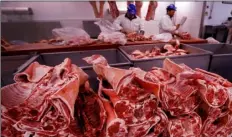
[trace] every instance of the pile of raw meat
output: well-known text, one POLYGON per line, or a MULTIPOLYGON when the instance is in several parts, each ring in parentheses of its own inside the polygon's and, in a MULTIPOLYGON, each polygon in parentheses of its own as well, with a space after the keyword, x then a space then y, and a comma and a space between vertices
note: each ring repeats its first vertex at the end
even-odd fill
POLYGON ((199 69, 194 70, 183 64, 178 65, 168 59, 164 59, 163 68, 154 68, 150 71, 146 72, 138 68, 132 68, 128 70, 121 69, 110 67, 102 56, 98 55, 94 55, 85 59, 88 63, 93 64, 94 71, 98 74, 100 83, 98 94, 103 102, 107 115, 106 132, 106 136, 114 136, 143 137, 141 136, 150 137, 162 136, 165 137, 169 136, 186 137, 194 137, 203 136, 208 137, 227 136, 232 134, 232 83, 218 75, 199 69))
POLYGON ((191 39, 191 35, 187 32, 184 32, 180 33, 181 38, 185 40, 187 40, 191 39))
POLYGON ((150 50, 147 50, 143 52, 139 50, 136 50, 131 53, 131 57, 134 59, 146 59, 156 57, 169 56, 184 55, 188 54, 188 51, 178 48, 180 47, 180 44, 178 40, 177 41, 175 46, 170 45, 172 44, 167 44, 162 48, 155 47, 150 50))
POLYGON ((131 33, 126 35, 127 41, 135 42, 136 41, 152 41, 152 36, 148 37, 146 37, 146 36, 135 33, 131 33))
POLYGON ((57 37, 59 38, 55 38, 47 40, 41 40, 38 42, 34 42, 37 43, 44 43, 56 45, 64 45, 77 46, 81 46, 85 45, 92 44, 95 42, 93 39, 83 36, 78 36, 80 37, 74 37, 66 41, 61 38, 57 37))
POLYGON ((94 42, 94 40, 89 37, 81 36, 79 37, 74 37, 67 41, 67 45, 74 46, 80 46, 84 45, 93 44, 94 42))
MULTIPOLYGON (((51 44, 55 42, 61 42, 64 41, 62 38, 58 37, 57 38, 53 38, 48 40, 40 40, 38 43, 48 43, 48 44, 51 44)), ((37 43, 37 42, 36 42, 37 43)))
POLYGON ((1 89, 1 116, 2 120, 1 137, 28 137, 32 136, 37 137, 49 137, 54 136, 65 137, 88 136, 88 137, 95 136, 101 136, 106 117, 105 110, 102 103, 96 93, 93 92, 90 88, 87 80, 88 78, 87 74, 83 72, 83 70, 71 63, 71 60, 67 58, 59 65, 53 67, 42 65, 36 62, 32 63, 24 72, 16 74, 15 79, 16 83, 6 86, 1 89))
POLYGON ((232 83, 218 75, 199 69, 192 69, 183 64, 177 64, 166 58, 163 63, 163 68, 158 68, 154 67, 150 71, 146 72, 138 68, 130 68, 129 70, 110 67, 104 57, 100 55, 91 55, 93 56, 83 58, 86 62, 93 65, 93 69, 97 73, 99 82, 99 88, 96 94, 89 86, 88 77, 78 66, 71 64, 71 59, 66 59, 59 65, 52 67, 41 65, 36 62, 31 64, 25 71, 16 75, 15 78, 16 83, 2 88, 2 136, 32 136, 39 137, 37 136, 88 137, 170 137, 201 137, 226 137, 232 134, 232 83))

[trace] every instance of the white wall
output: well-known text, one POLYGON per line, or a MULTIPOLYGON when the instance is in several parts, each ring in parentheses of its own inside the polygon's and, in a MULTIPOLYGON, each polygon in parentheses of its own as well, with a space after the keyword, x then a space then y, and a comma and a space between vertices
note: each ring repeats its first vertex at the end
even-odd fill
POLYGON ((227 18, 232 16, 230 13, 231 13, 232 9, 232 4, 222 4, 222 2, 214 2, 213 9, 212 13, 212 17, 210 20, 209 17, 210 9, 213 3, 213 2, 207 2, 207 6, 208 6, 210 7, 206 9, 206 12, 208 12, 208 16, 207 14, 204 18, 204 24, 207 25, 219 25, 223 22, 227 20, 227 18))
MULTIPOLYGON (((95 17, 92 8, 88 2, 1 2, 1 7, 31 7, 34 13, 33 20, 62 20, 61 23, 63 26, 67 26, 82 27, 81 20, 94 19, 95 17)), ((188 19, 182 28, 183 31, 189 31, 192 36, 197 37, 199 32, 199 27, 201 15, 202 7, 202 2, 176 2, 175 3, 177 7, 176 19, 178 20, 183 16, 188 16, 188 19)), ((158 2, 158 7, 156 11, 155 20, 151 21, 145 22, 145 28, 146 34, 159 34, 158 28, 158 24, 161 17, 166 14, 166 7, 171 4, 175 2, 169 2, 158 2)), ((146 17, 147 9, 149 2, 145 1, 147 2, 143 2, 142 13, 142 17, 146 17)), ((106 9, 108 9, 108 3, 106 3, 104 7, 105 12, 104 13, 105 18, 109 19, 112 17, 107 13, 106 9)), ((126 9, 126 2, 117 2, 119 9, 126 9)))
POLYGON ((181 20, 181 19, 183 16, 187 16, 187 19, 184 25, 182 26, 181 26, 180 30, 188 32, 193 36, 196 37, 198 37, 200 28, 201 17, 202 15, 203 2, 175 2, 175 4, 177 8, 176 17, 176 21, 181 20))

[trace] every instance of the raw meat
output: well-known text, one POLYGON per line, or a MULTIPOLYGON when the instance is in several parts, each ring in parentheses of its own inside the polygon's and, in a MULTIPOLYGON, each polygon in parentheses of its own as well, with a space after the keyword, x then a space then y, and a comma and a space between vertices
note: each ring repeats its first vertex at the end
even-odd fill
MULTIPOLYGON (((86 62, 92 63, 95 71, 101 79, 105 79, 110 85, 109 89, 104 88, 102 84, 102 80, 100 80, 100 84, 101 90, 100 92, 103 92, 105 96, 108 96, 113 105, 111 111, 113 119, 120 118, 118 119, 122 120, 119 125, 123 127, 125 126, 128 131, 123 130, 123 137, 128 132, 128 136, 144 136, 150 134, 158 134, 156 135, 162 134, 164 125, 167 121, 165 114, 162 110, 158 108, 157 98, 152 94, 159 91, 159 86, 143 79, 141 74, 142 70, 135 69, 127 70, 119 69, 111 67, 105 63, 101 63, 98 61, 102 60, 102 56, 97 56, 101 59, 96 58, 96 54, 83 60, 89 60, 86 62), (149 132, 152 128, 154 132, 150 133, 149 132), (155 128, 157 124, 157 129, 155 128), (92 61, 90 62, 90 58, 92 61)), ((107 105, 110 105, 108 101, 107 105)))
POLYGON ((182 75, 194 75, 190 73, 191 74, 185 73, 187 74, 180 73, 175 77, 176 81, 171 83, 167 82, 162 86, 160 93, 160 98, 162 106, 163 109, 169 111, 172 116, 177 116, 185 114, 189 114, 191 112, 196 109, 196 108, 199 104, 200 100, 200 98, 197 93, 197 88, 193 83, 191 78, 186 78, 182 75), (177 78, 180 77, 182 78, 177 78))
POLYGON ((99 1, 99 10, 98 12, 97 6, 97 2, 95 1, 89 1, 89 2, 91 5, 94 11, 94 14, 96 18, 103 18, 103 13, 105 1, 99 1))
POLYGON ((181 136, 188 137, 199 137, 201 133, 202 124, 201 119, 201 117, 197 114, 193 112, 186 116, 179 117, 175 119, 170 119, 170 121, 168 125, 168 129, 170 136, 171 137, 181 136))
POLYGON ((154 20, 155 14, 156 9, 158 5, 158 2, 156 1, 150 1, 149 4, 147 14, 145 20, 146 18, 146 21, 154 20))
POLYGON ((81 37, 75 37, 70 39, 67 43, 67 45, 74 46, 78 46, 91 44, 95 41, 91 39, 91 38, 83 36, 79 36, 81 37))
POLYGON ((143 5, 143 2, 141 1, 135 1, 136 9, 136 15, 140 17, 141 19, 141 9, 143 5))
POLYGON ((152 40, 152 36, 148 37, 143 36, 145 35, 138 34, 135 32, 136 33, 132 32, 134 33, 130 33, 126 35, 127 40, 132 42, 139 41, 151 41, 152 40))
POLYGON ((117 118, 112 106, 111 105, 109 101, 103 97, 102 96, 102 82, 100 79, 99 89, 98 93, 100 98, 101 98, 102 101, 104 106, 107 113, 107 117, 106 130, 106 136, 109 137, 123 137, 127 135, 128 133, 127 128, 125 124, 125 121, 123 119, 117 118))
POLYGON ((96 1, 89 1, 89 2, 92 7, 93 8, 95 17, 98 18, 100 17, 100 15, 97 8, 97 5, 96 1))
POLYGON ((187 32, 181 32, 180 34, 181 38, 187 40, 191 39, 191 35, 187 32))
POLYGON ((14 84, 7 86, 2 88, 2 97, 5 98, 1 103, 7 108, 2 112, 2 117, 9 120, 14 124, 10 124, 18 131, 25 132, 30 132, 43 135, 50 136, 56 135, 60 132, 67 129, 74 118, 74 105, 79 91, 79 87, 87 80, 87 75, 79 68, 71 63, 70 59, 65 59, 63 63, 52 68, 50 67, 45 67, 36 63, 31 64, 26 71, 20 74, 16 75, 15 79, 20 79, 16 78, 26 74, 28 80, 23 80, 14 84), (32 82, 35 86, 29 86, 32 82), (14 98, 10 97, 13 96, 14 98))
POLYGON ((41 40, 37 42, 34 43, 46 43, 50 44, 59 43, 60 42, 61 43, 65 41, 61 38, 59 37, 55 38, 54 38, 47 40, 41 40))
POLYGON ((202 103, 197 110, 197 113, 201 116, 203 124, 203 128, 202 129, 201 134, 206 137, 215 136, 226 136, 231 134, 232 132, 231 123, 232 125, 232 114, 230 110, 229 111, 227 107, 221 108, 213 108, 209 106, 205 103, 202 103))
POLYGON ((103 18, 103 13, 105 1, 99 1, 100 6, 99 10, 100 8, 99 14, 100 18, 103 18))
MULTIPOLYGON (((196 110, 197 112, 201 117, 203 124, 201 135, 206 136, 225 136, 231 134, 232 131, 231 126, 231 91, 232 83, 215 74, 199 69, 192 70, 189 68, 183 65, 178 65, 174 63, 169 60, 165 60, 164 65, 165 69, 173 74, 178 75, 182 74, 185 78, 191 78, 192 83, 198 89, 196 95, 198 95, 202 98, 197 102, 201 102, 199 106, 196 110)), ((180 79, 184 84, 183 78, 179 77, 178 79, 180 79)), ((188 82, 187 82, 187 83, 192 84, 188 82)))
POLYGON ((180 45, 179 41, 177 39, 176 44, 175 46, 174 46, 170 44, 168 44, 164 45, 164 47, 160 49, 161 48, 155 47, 153 49, 144 51, 144 52, 137 50, 136 50, 131 53, 131 57, 134 59, 144 59, 156 57, 169 56, 184 55, 188 54, 188 51, 181 49, 179 49, 180 45))
POLYGON ((75 116, 78 122, 80 123, 79 126, 83 135, 85 136, 89 136, 94 137, 92 136, 97 136, 101 135, 103 130, 106 119, 106 112, 105 110, 102 102, 98 95, 89 87, 89 83, 87 81, 85 84, 85 87, 81 87, 80 90, 78 97, 76 101, 75 108, 76 116, 75 116))
POLYGON ((119 15, 119 11, 117 7, 116 1, 108 1, 110 9, 111 17, 112 15, 113 19, 117 18, 119 15))
POLYGON ((23 73, 19 73, 15 75, 15 79, 13 79, 17 82, 32 83, 36 83, 40 81, 45 75, 47 75, 48 72, 52 70, 52 67, 47 66, 43 65, 41 65, 37 62, 35 62, 31 64, 23 73))
MULTIPOLYGON (((99 85, 98 94, 91 89, 87 80, 88 76, 78 67, 72 64, 70 59, 66 59, 59 65, 52 67, 41 65, 36 62, 32 63, 24 72, 20 73, 15 76, 16 83, 6 86, 1 89, 2 137, 31 137, 63 136, 68 137, 162 137, 172 137, 176 136, 197 137, 226 137, 232 134, 232 83, 220 76, 216 74, 199 69, 193 69, 183 64, 177 64, 169 59, 165 59, 163 63, 163 68, 154 67, 149 71, 144 71, 139 68, 131 68, 127 70, 111 67, 103 56, 99 55, 91 55, 93 56, 83 58, 86 62, 93 65, 93 69, 98 74, 99 85)), ((178 42, 176 46, 165 45, 165 50, 172 52, 178 50, 178 42)), ((159 49, 154 48, 153 53, 160 54, 159 49)), ((143 53, 135 50, 134 55, 142 55, 143 53)))

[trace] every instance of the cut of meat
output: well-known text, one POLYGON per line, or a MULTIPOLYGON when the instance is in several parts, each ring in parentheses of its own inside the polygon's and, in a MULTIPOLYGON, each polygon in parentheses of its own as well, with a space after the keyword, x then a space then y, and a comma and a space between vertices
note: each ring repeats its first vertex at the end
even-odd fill
POLYGON ((202 98, 209 106, 214 107, 220 107, 225 104, 227 100, 229 97, 230 88, 228 87, 232 87, 232 83, 231 83, 225 79, 220 76, 217 75, 213 73, 210 73, 200 69, 196 69, 197 72, 202 75, 202 78, 196 81, 199 85, 199 92, 202 98))
POLYGON ((87 83, 86 81, 84 89, 82 86, 80 89, 80 91, 78 97, 76 101, 75 107, 76 113, 76 118, 80 121, 78 122, 83 121, 79 125, 82 130, 82 133, 86 136, 96 136, 100 135, 103 129, 106 119, 106 112, 104 108, 103 104, 99 97, 98 97, 96 93, 94 93, 90 87, 88 81, 87 83))
POLYGON ((94 10, 94 14, 96 18, 99 18, 99 13, 97 8, 97 4, 96 1, 89 1, 89 2, 93 9, 94 10))
POLYGON ((127 41, 135 42, 136 41, 152 41, 152 36, 147 37, 143 35, 139 34, 135 33, 137 32, 133 32, 131 33, 130 33, 126 35, 127 41))
POLYGON ((172 116, 177 116, 185 114, 188 114, 194 110, 199 104, 200 98, 196 95, 197 90, 194 86, 186 85, 180 85, 177 83, 175 84, 173 86, 173 84, 165 86, 163 88, 160 92, 160 96, 161 102, 163 109, 168 110, 172 116))
POLYGON ((184 71, 183 67, 182 67, 179 65, 178 65, 170 60, 171 59, 165 59, 163 63, 163 69, 174 75, 178 75, 176 74, 180 73, 184 71))
POLYGON ((140 17, 141 19, 141 9, 143 5, 143 2, 141 1, 135 1, 136 9, 136 15, 140 17))
MULTIPOLYGON (((164 56, 169 56, 184 55, 189 54, 189 52, 183 49, 179 49, 180 45, 179 46, 179 42, 177 39, 177 44, 174 46, 170 44, 166 44, 161 48, 155 47, 150 50, 143 51, 143 52, 139 50, 135 50, 130 54, 132 55, 130 55, 132 59, 145 59, 164 56)), ((137 36, 132 36, 128 37, 131 38, 136 39, 137 36)))
POLYGON ((37 62, 35 62, 31 64, 30 65, 24 72, 16 74, 14 79, 15 79, 16 82, 22 82, 26 83, 29 82, 36 83, 40 81, 40 80, 53 68, 48 66, 42 65, 41 65, 37 62))
POLYGON ((181 32, 183 33, 180 33, 181 38, 187 40, 191 39, 191 35, 190 34, 186 32, 181 32))
POLYGON ((155 116, 151 118, 145 121, 143 121, 145 122, 139 125, 135 126, 129 128, 129 132, 128 136, 131 137, 142 137, 148 134, 149 130, 155 126, 160 120, 160 117, 159 116, 155 116))
POLYGON ((198 80, 199 86, 200 84, 200 88, 199 90, 202 98, 206 103, 212 107, 219 107, 225 104, 228 98, 228 91, 227 91, 228 89, 218 84, 219 85, 215 85, 213 84, 207 83, 203 80, 198 80))
POLYGON ((127 125, 131 125, 136 123, 137 121, 137 120, 134 116, 134 112, 135 106, 134 104, 129 102, 129 100, 121 100, 117 94, 116 95, 115 91, 108 89, 102 88, 103 93, 105 93, 109 98, 110 96, 110 99, 113 104, 115 110, 115 114, 116 114, 118 118, 124 119, 127 125))
MULTIPOLYGON (((139 69, 133 68, 129 71, 128 70, 118 69, 111 67, 107 65, 103 65, 103 64, 99 62, 96 64, 92 63, 95 68, 96 72, 100 77, 107 80, 112 87, 112 89, 107 89, 103 88, 101 79, 100 82, 99 89, 109 98, 113 105, 113 107, 111 106, 109 101, 103 98, 107 104, 105 107, 110 107, 111 109, 110 113, 108 117, 112 121, 117 118, 122 120, 125 122, 118 122, 118 131, 121 126, 125 125, 126 129, 128 128, 128 136, 144 136, 149 133, 150 129, 153 128, 155 129, 155 125, 158 123, 162 123, 161 119, 166 117, 156 113, 158 105, 156 96, 152 95, 157 91, 154 90, 159 90, 159 85, 150 82, 145 80, 144 77, 145 75, 143 71, 139 69), (127 71, 130 72, 129 75, 125 75, 127 71), (115 76, 113 82, 112 80, 111 76, 115 76), (103 72, 106 70, 109 72, 107 73, 103 72), (121 82, 116 82, 117 84, 115 84, 115 80, 121 82), (108 69, 112 71, 108 71, 108 69), (119 74, 121 75, 114 75, 119 74)), ((93 58, 93 60, 87 60, 93 62, 97 58, 93 58)), ((158 130, 162 133, 161 129, 156 129, 158 130)), ((109 123, 111 122, 106 122, 109 123)), ((108 133, 109 135, 109 130, 108 133)))
POLYGON ((102 92, 101 94, 102 88, 102 80, 100 80, 99 87, 99 91, 98 91, 99 96, 102 101, 107 114, 107 118, 106 131, 106 137, 126 137, 128 132, 127 129, 126 124, 125 126, 125 121, 123 119, 117 118, 112 106, 111 105, 109 101, 102 97, 102 92))
POLYGON ((18 137, 22 136, 23 137, 25 133, 26 132, 17 131, 13 126, 14 123, 9 120, 6 119, 2 117, 1 122, 1 136, 4 137, 15 137, 19 136, 18 137))
POLYGON ((107 62, 105 58, 101 56, 93 55, 91 57, 87 57, 83 59, 88 61, 86 62, 92 64, 93 64, 93 68, 97 75, 107 80, 116 92, 118 92, 121 86, 126 84, 131 81, 131 80, 133 77, 132 71, 130 70, 124 70, 116 68, 110 67, 109 66, 109 65, 105 63, 107 62))
POLYGON ((204 76, 204 80, 205 80, 211 83, 215 83, 215 82, 222 85, 223 86, 228 87, 232 87, 232 83, 220 76, 214 73, 208 72, 204 70, 197 68, 195 70, 204 76))
POLYGON ((88 45, 93 43, 96 41, 93 40, 88 36, 89 37, 85 36, 80 36, 71 38, 67 41, 67 45, 73 46, 77 46, 88 45))
POLYGON ((196 137, 200 136, 202 125, 201 119, 199 115, 195 113, 190 113, 189 115, 180 117, 176 119, 171 119, 168 125, 168 130, 171 137, 182 136, 188 137, 192 136, 196 137))
POLYGON ((154 20, 155 14, 156 9, 158 5, 158 2, 156 1, 150 1, 149 4, 147 13, 146 17, 146 21, 154 20))
POLYGON ((83 58, 83 60, 87 62, 89 64, 102 64, 107 66, 108 64, 107 60, 103 57, 100 55, 91 55, 93 56, 83 58))
MULTIPOLYGON (((43 72, 42 76, 37 73, 29 73, 31 78, 36 78, 36 80, 31 82, 36 82, 40 81, 36 86, 30 87, 31 89, 26 90, 24 95, 19 96, 18 104, 14 104, 11 100, 3 100, 2 105, 7 103, 6 110, 2 115, 4 118, 8 119, 14 123, 14 128, 19 131, 26 132, 34 132, 38 134, 51 136, 56 135, 60 132, 68 128, 70 123, 74 118, 74 106, 79 90, 80 84, 87 80, 87 76, 84 72, 79 70, 75 65, 72 65, 70 59, 65 59, 63 63, 54 67, 54 68, 49 67, 50 72, 44 70, 44 66, 37 64, 38 67, 35 66, 31 67, 37 71, 35 72, 43 72), (58 81, 58 85, 54 83, 58 79, 63 79, 58 81), (45 74, 47 76, 42 78, 45 74), (10 103, 13 106, 9 106, 10 103), (53 83, 50 85, 49 83, 53 83)), ((14 85, 14 84, 7 87, 3 87, 10 93, 3 93, 4 97, 11 96, 6 94, 16 95, 20 94, 21 90, 16 90, 14 89, 22 85, 14 85)), ((31 80, 27 81, 22 81, 30 84, 31 80)), ((30 66, 27 70, 29 70, 30 66)))
MULTIPOLYGON (((185 137, 226 137, 232 133, 232 83, 220 76, 200 69, 192 69, 184 64, 177 64, 169 59, 164 60, 163 68, 154 67, 149 71, 144 71, 139 68, 131 68, 128 70, 111 67, 103 56, 99 55, 93 55, 82 59, 93 65, 93 69, 98 74, 99 86, 98 93, 95 93, 90 87, 87 74, 80 68, 73 64, 70 59, 66 59, 59 65, 52 67, 41 65, 36 62, 31 64, 24 72, 15 75, 16 83, 3 87, 1 93, 1 98, 2 136, 7 137, 41 137, 56 136, 73 137, 77 136, 82 137, 172 137, 176 136, 185 137)), ((165 49, 171 52, 185 52, 166 44, 165 49)), ((150 53, 148 50, 143 53, 139 51, 133 51, 134 56, 143 54, 147 57, 150 53)), ((153 48, 154 54, 161 54, 158 49, 153 48)))
POLYGON ((110 9, 111 17, 112 15, 113 19, 117 18, 119 15, 119 11, 117 7, 116 1, 108 1, 110 9))
POLYGON ((204 137, 219 136, 226 136, 232 133, 231 127, 232 121, 231 122, 232 113, 227 110, 221 111, 224 109, 216 108, 212 108, 207 105, 208 104, 202 103, 199 107, 197 111, 198 113, 202 118, 203 122, 202 135, 206 136, 204 137))
POLYGON ((103 18, 103 14, 105 1, 99 1, 100 5, 100 6, 99 10, 100 8, 99 14, 100 18, 103 18))
POLYGON ((151 132, 151 133, 147 135, 147 137, 152 136, 158 136, 164 133, 164 132, 167 128, 168 124, 168 118, 164 112, 163 112, 161 108, 158 108, 156 112, 157 116, 161 117, 160 118, 160 120, 153 128, 153 132, 151 132))
POLYGON ((95 1, 89 1, 89 2, 93 9, 95 17, 98 18, 103 18, 103 13, 105 1, 99 1, 99 12, 97 6, 97 2, 95 1))
POLYGON ((8 108, 12 108, 13 107, 23 103, 30 95, 32 91, 29 87, 26 87, 21 84, 17 83, 13 83, 15 84, 8 85, 2 88, 1 91, 1 104, 6 107, 8 108))
POLYGON ((153 67, 151 71, 148 71, 146 75, 145 74, 145 79, 149 80, 150 81, 156 83, 160 83, 158 82, 165 84, 170 84, 176 81, 174 80, 176 79, 175 76, 174 76, 168 72, 163 69, 159 68, 153 67))

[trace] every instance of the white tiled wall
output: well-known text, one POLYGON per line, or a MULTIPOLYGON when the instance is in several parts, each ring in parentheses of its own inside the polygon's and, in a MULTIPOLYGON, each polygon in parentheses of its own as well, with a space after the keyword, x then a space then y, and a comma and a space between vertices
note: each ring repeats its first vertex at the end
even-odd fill
MULTIPOLYGON (((88 2, 1 2, 1 6, 14 7, 31 7, 34 13, 33 20, 62 20, 61 22, 62 26, 82 27, 82 20, 90 19, 94 19, 94 14, 92 8, 88 2)), ((197 37, 199 32, 199 28, 202 8, 202 2, 175 2, 175 4, 177 7, 176 18, 177 20, 184 16, 188 16, 188 19, 181 30, 190 32, 193 36, 197 37)), ((166 14, 166 7, 170 4, 174 3, 170 1, 168 2, 158 2, 158 7, 156 11, 155 20, 151 21, 145 21, 145 28, 146 34, 159 34, 158 24, 161 17, 166 14)), ((146 17, 147 9, 149 2, 145 1, 147 2, 143 2, 142 13, 142 17, 146 17)), ((111 19, 111 16, 107 12, 108 6, 106 2, 104 9, 105 10, 104 14, 104 18, 111 19)), ((119 9, 126 9, 126 2, 117 2, 119 9)))

